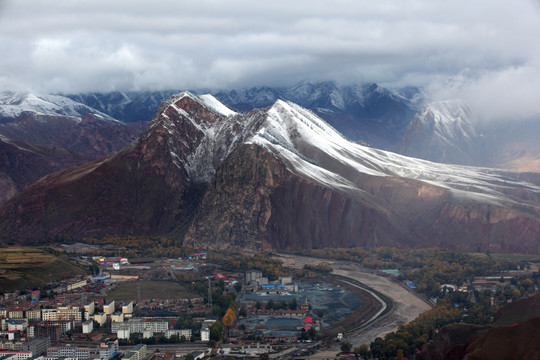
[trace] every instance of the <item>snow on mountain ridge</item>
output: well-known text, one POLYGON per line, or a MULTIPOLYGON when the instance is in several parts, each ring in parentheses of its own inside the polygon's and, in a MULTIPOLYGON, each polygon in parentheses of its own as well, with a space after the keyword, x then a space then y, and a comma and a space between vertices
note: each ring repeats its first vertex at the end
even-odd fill
POLYGON ((433 102, 425 106, 423 110, 418 113, 418 118, 420 122, 428 126, 433 125, 435 134, 448 143, 461 137, 469 139, 476 136, 476 132, 472 123, 474 121, 471 109, 464 100, 449 100, 445 101, 439 101, 433 102))
POLYGON ((117 121, 106 114, 81 103, 72 100, 66 97, 58 95, 38 95, 27 92, 0 92, 0 118, 4 118, 13 119, 25 112, 31 112, 43 115, 55 115, 72 117, 74 121, 80 121, 80 117, 88 113, 96 115, 104 121, 117 121))
POLYGON ((525 188, 540 195, 540 187, 534 184, 516 180, 518 173, 506 171, 434 163, 360 145, 349 141, 313 113, 295 104, 279 101, 269 109, 263 126, 248 142, 259 144, 289 164, 290 170, 304 175, 312 180, 337 189, 352 188, 362 192, 355 184, 355 177, 364 174, 375 176, 395 176, 424 181, 437 186, 451 190, 456 197, 474 197, 488 203, 523 202, 509 193, 511 189, 525 188))

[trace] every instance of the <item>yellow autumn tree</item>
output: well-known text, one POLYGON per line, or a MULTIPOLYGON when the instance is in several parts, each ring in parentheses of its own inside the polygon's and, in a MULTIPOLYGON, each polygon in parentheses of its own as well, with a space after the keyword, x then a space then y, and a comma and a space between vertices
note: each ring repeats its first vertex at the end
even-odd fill
POLYGON ((236 314, 234 310, 230 307, 229 307, 226 312, 222 320, 223 328, 224 326, 227 330, 227 335, 229 332, 230 327, 234 324, 236 318, 236 314))

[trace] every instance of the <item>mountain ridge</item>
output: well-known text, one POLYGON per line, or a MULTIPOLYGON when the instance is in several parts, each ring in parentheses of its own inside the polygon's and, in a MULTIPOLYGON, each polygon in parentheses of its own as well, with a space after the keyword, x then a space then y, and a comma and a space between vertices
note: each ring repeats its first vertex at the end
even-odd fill
POLYGON ((438 164, 367 147, 350 142, 314 113, 294 103, 278 100, 270 107, 243 114, 234 113, 211 97, 183 93, 171 97, 161 104, 148 128, 138 139, 115 154, 89 164, 44 178, 0 208, 0 236, 29 242, 33 236, 45 239, 60 235, 76 237, 122 234, 168 234, 189 245, 200 248, 287 249, 354 246, 443 247, 467 251, 536 252, 540 246, 540 178, 534 174, 438 164))

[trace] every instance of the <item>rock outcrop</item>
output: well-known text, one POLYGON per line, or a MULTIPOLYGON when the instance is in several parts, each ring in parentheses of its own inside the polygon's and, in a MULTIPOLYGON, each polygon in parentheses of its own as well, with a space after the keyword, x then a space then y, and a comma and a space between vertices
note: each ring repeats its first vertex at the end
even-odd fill
POLYGON ((540 247, 540 180, 539 175, 437 164, 363 146, 349 142, 315 114, 297 105, 279 100, 271 107, 240 114, 231 111, 212 97, 183 93, 170 98, 160 106, 147 130, 134 142, 115 154, 78 168, 51 175, 38 182, 0 208, 0 236, 7 241, 43 241, 58 235, 75 237, 135 234, 162 234, 176 237, 185 244, 200 248, 268 250, 357 246, 440 247, 470 251, 537 252, 540 247))

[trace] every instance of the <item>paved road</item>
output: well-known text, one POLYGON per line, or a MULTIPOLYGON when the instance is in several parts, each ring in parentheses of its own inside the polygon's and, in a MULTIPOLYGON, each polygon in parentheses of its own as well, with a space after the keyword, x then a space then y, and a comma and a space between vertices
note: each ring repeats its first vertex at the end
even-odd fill
POLYGON ((432 307, 414 293, 409 291, 396 282, 391 281, 385 277, 365 272, 360 266, 351 262, 330 260, 283 254, 279 254, 279 256, 286 266, 301 268, 306 264, 328 263, 332 266, 334 274, 340 275, 354 279, 366 285, 391 298, 394 303, 392 312, 381 319, 374 321, 371 326, 354 333, 348 336, 343 340, 349 342, 355 347, 364 343, 369 345, 378 336, 382 337, 389 332, 396 331, 399 325, 412 321, 421 313, 432 307))

